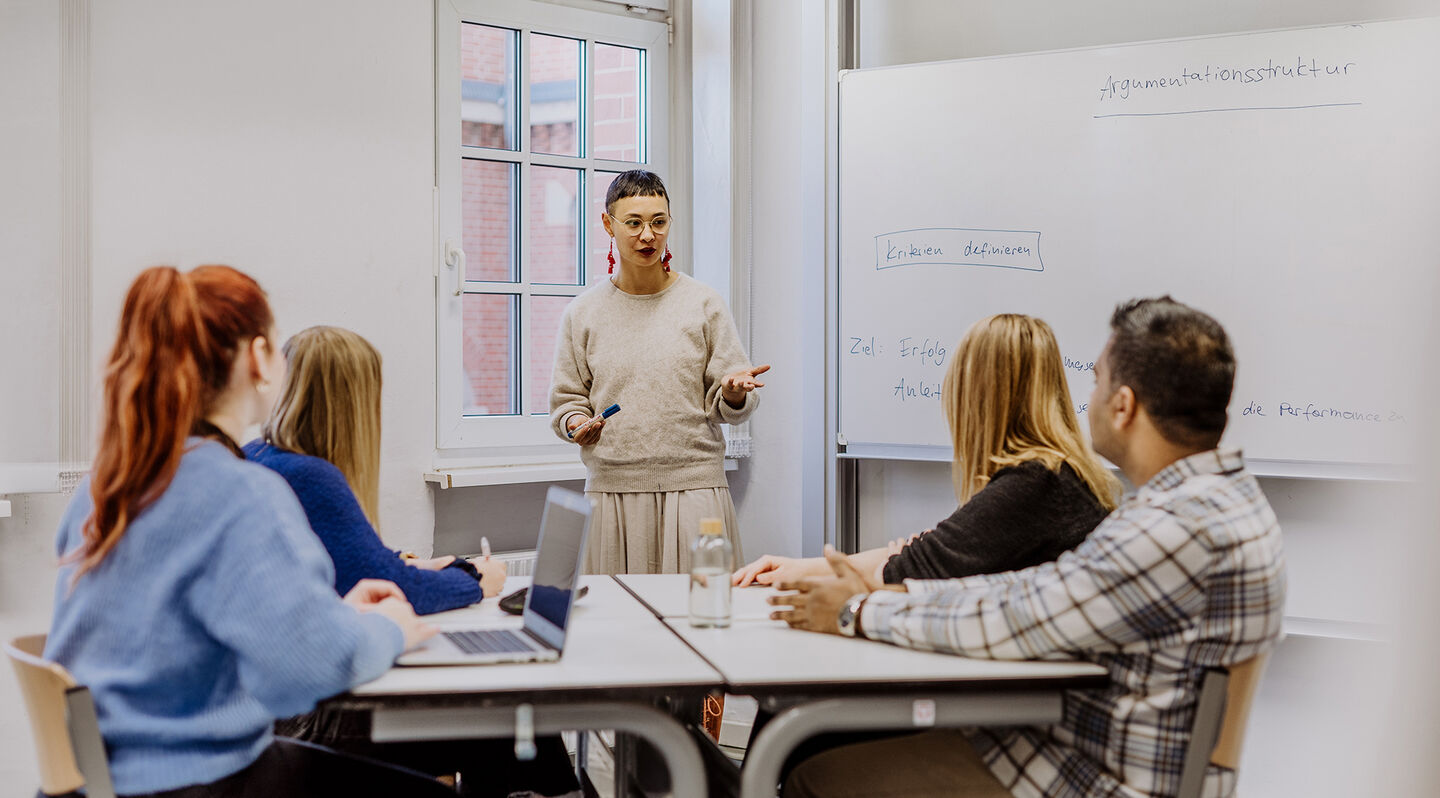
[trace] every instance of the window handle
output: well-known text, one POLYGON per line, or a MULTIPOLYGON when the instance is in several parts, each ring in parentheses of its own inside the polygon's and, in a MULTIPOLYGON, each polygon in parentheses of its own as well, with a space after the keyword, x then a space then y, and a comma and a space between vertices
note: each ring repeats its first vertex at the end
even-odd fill
POLYGON ((447 267, 455 270, 456 277, 453 295, 458 297, 462 294, 465 280, 466 266, 466 257, 464 251, 452 241, 447 240, 445 246, 444 261, 447 267))

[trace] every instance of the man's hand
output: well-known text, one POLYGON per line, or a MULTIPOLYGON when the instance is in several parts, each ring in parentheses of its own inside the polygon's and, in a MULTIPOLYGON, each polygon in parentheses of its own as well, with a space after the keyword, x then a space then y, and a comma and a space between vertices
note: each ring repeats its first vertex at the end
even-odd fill
POLYGON ((739 371, 723 376, 721 383, 721 391, 724 399, 731 407, 740 407, 744 403, 747 394, 757 388, 764 387, 764 383, 757 380, 756 376, 769 370, 771 366, 767 364, 739 371))
POLYGON ((789 608, 773 611, 770 618, 787 622, 791 627, 834 634, 839 634, 838 616, 842 607, 852 596, 873 591, 862 574, 854 568, 847 557, 826 544, 825 558, 834 576, 809 577, 780 584, 780 590, 793 590, 798 592, 774 596, 769 599, 769 604, 789 608))

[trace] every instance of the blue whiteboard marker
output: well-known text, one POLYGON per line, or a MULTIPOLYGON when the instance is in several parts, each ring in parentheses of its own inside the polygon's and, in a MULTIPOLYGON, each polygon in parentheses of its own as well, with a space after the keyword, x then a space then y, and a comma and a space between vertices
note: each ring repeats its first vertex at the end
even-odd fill
MULTIPOLYGON (((612 416, 620 410, 618 403, 614 403, 603 411, 598 417, 600 419, 606 419, 612 416)), ((596 420, 593 418, 573 430, 567 432, 567 437, 574 439, 574 433, 583 430, 596 420)))

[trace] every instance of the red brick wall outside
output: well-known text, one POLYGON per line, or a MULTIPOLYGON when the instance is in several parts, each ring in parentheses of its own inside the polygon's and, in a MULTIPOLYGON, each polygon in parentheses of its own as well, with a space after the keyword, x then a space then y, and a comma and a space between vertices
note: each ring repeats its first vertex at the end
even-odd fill
MULTIPOLYGON (((519 412, 510 375, 517 352, 512 351, 512 332, 522 332, 526 339, 524 379, 532 412, 546 413, 556 334, 568 297, 535 294, 531 298, 528 318, 522 320, 517 296, 470 294, 463 296, 462 357, 466 388, 462 401, 467 414, 511 414, 519 412)), ((580 226, 585 226, 589 239, 583 262, 587 285, 605 276, 609 241, 600 222, 604 194, 614 174, 594 173, 583 202, 579 197, 582 170, 530 165, 522 177, 530 223, 528 250, 531 283, 575 284, 580 226)), ((512 218, 513 167, 507 163, 467 158, 462 165, 462 220, 468 279, 511 282, 518 258, 510 238, 519 221, 512 218)), ((637 161, 639 156, 639 86, 640 52, 634 48, 597 44, 594 67, 592 140, 595 158, 637 161)), ((504 29, 469 24, 462 26, 461 78, 496 85, 516 79, 509 68, 507 45, 515 35, 504 29)), ((581 51, 577 40, 534 34, 528 49, 532 84, 577 80, 581 51)), ((533 124, 529 132, 531 152, 579 155, 578 127, 575 120, 533 124)), ((461 142, 468 146, 507 148, 504 125, 464 120, 461 142)), ((557 108, 542 109, 552 119, 557 108)))
POLYGON ((639 78, 640 52, 633 48, 597 44, 595 48, 595 73, 593 91, 594 124, 593 129, 595 157, 614 160, 635 161, 639 160, 639 78))
POLYGON ((462 405, 466 413, 486 415, 515 413, 520 409, 515 406, 510 376, 512 322, 518 297, 512 295, 468 294, 462 296, 463 325, 462 330, 462 347, 469 395, 462 395, 462 405))
MULTIPOLYGON (((506 29, 474 24, 463 24, 461 28, 460 67, 461 79, 498 86, 514 80, 510 60, 516 33, 506 29)), ((462 145, 513 149, 515 142, 506 141, 504 125, 462 121, 462 145)))

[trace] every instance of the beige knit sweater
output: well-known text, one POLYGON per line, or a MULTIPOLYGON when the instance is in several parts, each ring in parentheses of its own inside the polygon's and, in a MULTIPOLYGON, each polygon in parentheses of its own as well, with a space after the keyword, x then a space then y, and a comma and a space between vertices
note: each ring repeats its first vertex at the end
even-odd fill
POLYGON ((750 392, 741 408, 730 408, 721 395, 720 382, 726 374, 751 367, 729 313, 716 290, 680 273, 668 288, 652 295, 630 295, 619 290, 608 280, 587 290, 568 305, 558 334, 550 400, 551 428, 566 441, 566 419, 573 414, 593 415, 617 402, 622 410, 606 421, 599 442, 580 451, 588 472, 586 490, 608 492, 661 492, 727 486, 723 468, 724 444, 720 423, 742 423, 758 407, 758 394, 750 392))

